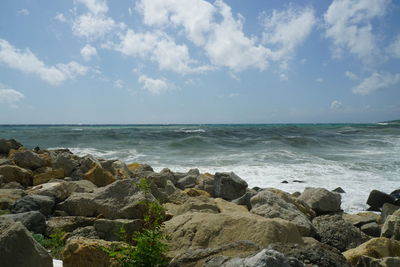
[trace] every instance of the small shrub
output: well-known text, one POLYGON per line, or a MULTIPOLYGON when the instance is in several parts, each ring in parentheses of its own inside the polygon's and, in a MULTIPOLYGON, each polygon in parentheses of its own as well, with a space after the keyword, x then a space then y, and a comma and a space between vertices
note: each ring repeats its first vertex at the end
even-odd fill
POLYGON ((3 210, 0 209, 0 217, 1 215, 10 214, 11 213, 10 210, 7 209, 3 210))
POLYGON ((45 238, 43 235, 39 234, 32 234, 33 238, 40 244, 45 248, 49 250, 51 255, 55 258, 60 259, 61 259, 61 252, 65 245, 65 239, 64 241, 65 232, 62 231, 58 229, 52 234, 50 234, 49 238, 45 238))

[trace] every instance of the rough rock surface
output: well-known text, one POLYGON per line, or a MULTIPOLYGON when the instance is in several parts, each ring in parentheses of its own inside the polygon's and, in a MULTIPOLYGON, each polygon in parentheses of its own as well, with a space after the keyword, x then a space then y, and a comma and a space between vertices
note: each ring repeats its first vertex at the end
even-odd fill
POLYGON ((70 194, 69 190, 68 192, 67 182, 59 180, 57 181, 51 182, 35 186, 28 190, 28 194, 34 194, 48 196, 53 197, 57 203, 65 200, 70 194))
POLYGON ((355 248, 348 250, 343 253, 344 256, 351 265, 355 266, 361 256, 368 256, 376 258, 393 257, 400 257, 400 241, 393 240, 383 237, 378 238, 374 238, 366 242, 355 248))
POLYGON ((49 171, 42 173, 34 175, 33 180, 33 186, 38 185, 49 182, 50 180, 55 179, 61 179, 65 177, 64 173, 64 169, 60 168, 56 169, 50 169, 49 171))
POLYGON ((5 183, 12 182, 14 181, 19 183, 24 186, 28 186, 33 184, 32 183, 33 173, 29 170, 27 170, 18 166, 12 165, 4 165, 0 166, 0 175, 2 175, 5 183))
POLYGON ((2 267, 30 266, 31 267, 51 267, 53 266, 51 257, 45 249, 35 241, 27 230, 21 223, 6 219, 0 217, 0 262, 2 267))
POLYGON ((11 209, 12 213, 19 213, 31 211, 40 211, 43 215, 48 216, 52 214, 55 203, 54 198, 52 197, 40 195, 26 195, 15 202, 11 209))
POLYGON ((58 229, 65 232, 71 232, 80 227, 93 226, 96 219, 96 218, 85 217, 77 216, 67 216, 65 217, 54 217, 50 218, 47 222, 47 234, 51 234, 52 233, 56 230, 58 229))
POLYGON ((398 210, 393 213, 393 214, 388 216, 382 228, 381 236, 389 238, 400 241, 400 210, 398 210))
POLYGON ((381 215, 381 221, 384 223, 389 215, 391 215, 396 211, 400 209, 400 206, 395 205, 388 203, 384 203, 386 204, 383 204, 381 215))
POLYGON ((377 210, 380 211, 380 210, 385 202, 386 203, 394 204, 395 200, 396 199, 392 196, 383 192, 376 190, 372 190, 370 193, 369 198, 368 196, 367 204, 370 205, 373 210, 377 210))
POLYGON ((350 223, 342 219, 341 215, 323 215, 316 218, 312 221, 321 239, 321 242, 329 245, 336 248, 341 251, 344 251, 355 247, 369 240, 369 237, 363 233, 358 228, 354 226, 350 223))
POLYGON ((11 208, 15 201, 25 195, 24 191, 20 189, 0 189, 0 209, 7 209, 11 208))
POLYGON ((26 150, 28 151, 23 151, 14 153, 12 159, 14 160, 15 164, 23 168, 28 169, 34 170, 45 166, 47 162, 43 159, 37 154, 31 151, 26 150))
POLYGON ((361 256, 358 261, 356 267, 396 267, 400 266, 400 257, 386 257, 379 259, 378 259, 371 257, 365 256, 361 256))
POLYGON ((96 165, 89 170, 84 176, 84 179, 91 181, 94 184, 99 187, 102 187, 108 185, 112 183, 117 180, 116 179, 112 173, 104 169, 100 165, 96 165))
POLYGON ((214 197, 218 197, 222 198, 226 200, 233 200, 238 198, 245 194, 248 186, 247 182, 246 182, 234 173, 232 172, 228 173, 224 172, 221 173, 217 172, 214 176, 214 197))
POLYGON ((341 199, 341 195, 338 193, 329 191, 323 188, 313 188, 307 187, 304 191, 300 196, 299 199, 305 202, 319 215, 324 214, 340 211, 341 199))
POLYGON ((26 212, 14 214, 10 214, 2 215, 2 217, 5 217, 22 223, 28 230, 33 232, 35 233, 39 233, 44 234, 46 230, 46 220, 45 216, 38 211, 28 211, 30 212, 26 212))
POLYGON ((143 221, 139 219, 134 220, 122 219, 111 220, 105 219, 97 219, 94 224, 94 228, 98 236, 102 239, 109 241, 121 241, 132 240, 132 236, 134 232, 142 230, 143 225, 143 221), (124 234, 121 233, 123 230, 124 234))
POLYGON ((9 153, 11 149, 17 150, 18 149, 23 146, 22 145, 22 144, 13 139, 5 140, 7 139, 0 139, 0 154, 6 155, 6 157, 9 153))

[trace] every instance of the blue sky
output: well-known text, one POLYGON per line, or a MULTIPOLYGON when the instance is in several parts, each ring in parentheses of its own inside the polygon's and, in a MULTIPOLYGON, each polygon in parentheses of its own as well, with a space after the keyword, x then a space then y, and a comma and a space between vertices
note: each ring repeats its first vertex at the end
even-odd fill
POLYGON ((81 0, 36 1, 32 0, 1 0, 0 5, 0 123, 188 123, 272 123, 371 122, 400 119, 400 2, 387 0, 335 0, 331 1, 309 0, 300 1, 260 0, 245 1, 241 0, 127 0, 123 1, 81 0))

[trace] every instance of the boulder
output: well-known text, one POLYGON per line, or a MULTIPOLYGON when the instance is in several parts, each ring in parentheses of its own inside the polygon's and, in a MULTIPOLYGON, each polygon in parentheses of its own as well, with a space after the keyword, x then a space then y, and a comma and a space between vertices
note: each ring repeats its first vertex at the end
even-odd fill
POLYGON ((0 210, 9 209, 10 209, 15 202, 17 200, 26 194, 25 193, 23 190, 19 189, 0 189, 0 210))
POLYGON ((55 156, 53 163, 53 168, 57 169, 60 168, 64 169, 64 172, 65 176, 71 176, 71 175, 79 166, 79 161, 77 157, 67 150, 67 151, 59 153, 54 153, 53 151, 54 158, 55 156))
POLYGON ((381 233, 381 230, 379 226, 376 222, 372 222, 365 224, 360 227, 360 230, 364 233, 370 236, 375 237, 379 237, 381 233))
POLYGON ((248 186, 247 182, 246 182, 234 173, 233 172, 227 173, 225 172, 221 173, 217 172, 214 176, 214 197, 219 197, 230 201, 238 198, 245 194, 248 186))
POLYGON ((324 214, 340 211, 341 201, 341 195, 338 193, 329 191, 323 188, 313 188, 308 187, 304 191, 300 196, 299 199, 303 201, 307 204, 319 215, 324 214))
POLYGON ((33 184, 34 186, 49 182, 50 180, 55 179, 61 179, 65 177, 64 173, 64 169, 60 168, 58 169, 52 169, 47 172, 42 173, 34 175, 33 178, 33 184))
MULTIPOLYGON (((213 196, 214 194, 214 187, 215 189, 214 180, 214 176, 208 173, 204 173, 206 174, 200 174, 197 179, 195 188, 206 191, 207 192, 211 195, 213 196)), ((240 197, 239 195, 238 197, 240 197)))
POLYGON ((344 251, 355 247, 370 239, 369 237, 363 233, 356 227, 350 223, 342 219, 341 215, 324 215, 316 217, 312 222, 317 230, 318 235, 320 236, 321 242, 329 245, 341 251, 344 251))
POLYGON ((35 195, 33 194, 48 196, 53 197, 57 203, 63 201, 67 198, 68 198, 70 194, 68 190, 67 183, 67 182, 62 181, 58 180, 58 181, 51 182, 35 186, 28 190, 27 191, 28 195, 29 194, 35 195))
POLYGON ((9 219, 3 218, 0 217, 0 262, 2 267, 30 266, 31 267, 53 267, 52 259, 48 252, 39 244, 35 241, 25 227, 19 222, 15 222, 9 219))
POLYGON ((178 180, 177 185, 178 188, 182 190, 186 189, 187 188, 191 188, 195 187, 198 175, 188 175, 178 180))
POLYGON ((13 139, 5 140, 7 139, 0 139, 0 154, 2 154, 8 156, 9 153, 11 149, 17 150, 18 149, 23 146, 22 145, 22 144, 13 139))
POLYGON ((258 193, 255 190, 249 189, 248 190, 245 194, 240 197, 236 199, 232 200, 232 203, 234 203, 238 205, 243 205, 247 207, 249 211, 252 207, 251 205, 251 201, 250 201, 252 197, 256 195, 258 193))
POLYGON ((67 189, 69 193, 70 194, 77 192, 75 193, 93 193, 98 187, 94 184, 88 180, 80 180, 78 181, 72 181, 67 183, 67 189))
POLYGON ((32 171, 24 169, 18 166, 12 165, 4 165, 0 166, 0 175, 4 175, 4 181, 5 183, 12 182, 14 181, 19 183, 24 186, 28 186, 32 185, 32 181, 33 175, 32 171))
POLYGON ((383 192, 376 190, 372 190, 369 195, 367 202, 367 203, 371 208, 373 210, 381 211, 379 210, 382 208, 383 204, 387 203, 394 204, 395 200, 396 199, 392 196, 383 192))
MULTIPOLYGON (((91 169, 96 165, 100 165, 101 164, 100 161, 93 156, 91 155, 86 155, 80 159, 80 162, 79 169, 84 173, 88 172, 91 169)), ((102 166, 103 168, 105 167, 103 166, 102 166)), ((112 160, 111 162, 113 162, 112 160)))
POLYGON ((398 189, 397 189, 391 192, 390 195, 394 197, 396 200, 399 199, 400 199, 400 188, 398 189))
POLYGON ((68 233, 68 238, 74 238, 81 237, 93 239, 101 239, 95 229, 94 226, 87 226, 85 227, 77 228, 69 234, 68 233))
POLYGON ((137 186, 134 179, 122 179, 102 188, 97 189, 94 193, 74 193, 62 203, 58 204, 57 209, 62 210, 73 216, 97 216, 101 214, 104 218, 113 219, 139 219, 143 218, 144 209, 143 204, 143 200, 155 201, 154 197, 150 194, 145 195, 137 186))
POLYGON ((63 264, 64 267, 100 267, 119 266, 118 262, 111 257, 109 255, 103 248, 116 249, 124 247, 124 244, 117 242, 111 242, 103 240, 95 239, 89 239, 81 237, 77 238, 72 238, 68 239, 65 247, 62 252, 63 264))
POLYGON ((203 190, 198 189, 194 188, 188 188, 182 191, 188 195, 188 196, 193 197, 203 196, 207 197, 211 197, 209 193, 203 190))
POLYGON ((389 238, 400 241, 400 210, 398 210, 393 213, 393 214, 388 216, 382 228, 382 232, 380 236, 389 238))
POLYGON ((103 162, 101 162, 102 167, 111 173, 111 174, 119 179, 122 179, 131 178, 132 174, 125 163, 119 160, 110 160, 112 161, 105 161, 110 163, 108 164, 103 164, 103 162))
POLYGON ((86 173, 85 172, 84 179, 91 181, 94 184, 99 187, 102 187, 110 184, 117 180, 116 179, 112 174, 112 173, 104 169, 99 165, 95 165, 95 166, 86 173))
POLYGON ((393 240, 383 237, 378 238, 374 238, 362 244, 355 248, 342 252, 347 261, 354 267, 362 256, 367 256, 379 259, 379 258, 390 257, 400 257, 400 241, 393 240))
POLYGON ((190 248, 214 248, 237 241, 243 240, 247 240, 252 242, 259 246, 264 247, 271 243, 282 241, 286 242, 303 243, 295 225, 287 221, 277 218, 273 219, 269 219, 246 212, 218 213, 220 214, 196 212, 190 212, 178 216, 174 216, 171 220, 165 222, 164 232, 171 238, 168 242, 170 248, 168 255, 172 257, 182 253, 190 248))
POLYGON ((396 211, 400 209, 400 206, 388 203, 384 203, 386 204, 383 204, 381 215, 381 221, 384 223, 389 215, 391 215, 396 211))
POLYGON ((0 158, 0 166, 3 165, 14 165, 14 163, 11 159, 5 158, 0 158))
POLYGON ((31 211, 38 211, 42 213, 43 215, 48 216, 53 213, 53 209, 55 204, 55 201, 53 197, 41 195, 26 195, 15 202, 11 209, 12 213, 21 213, 31 211))
POLYGON ((284 243, 280 242, 269 245, 269 248, 271 248, 282 253, 286 256, 296 258, 302 262, 303 262, 305 266, 332 267, 348 267, 350 266, 340 251, 328 245, 319 242, 312 238, 308 237, 303 239, 305 244, 296 244, 284 243))
POLYGON ((105 219, 97 219, 94 224, 94 228, 98 236, 102 239, 109 241, 132 241, 132 237, 135 232, 142 230, 143 226, 143 220, 138 219, 134 220, 122 219, 111 220, 105 219))
POLYGON ((85 217, 77 216, 65 216, 61 217, 51 217, 47 222, 47 233, 48 235, 58 230, 60 231, 67 232, 71 232, 78 228, 89 226, 93 226, 96 219, 96 218, 85 217))
POLYGON ((361 256, 358 261, 356 267, 396 267, 400 266, 400 257, 386 257, 379 259, 378 259, 371 257, 365 256, 361 256))
POLYGON ((359 228, 363 225, 375 222, 375 223, 379 223, 380 219, 380 216, 375 213, 371 212, 360 212, 356 214, 343 214, 342 217, 345 221, 347 221, 351 223, 355 226, 359 228))
POLYGON ((15 214, 10 214, 2 215, 2 217, 4 217, 20 222, 30 231, 36 233, 44 234, 46 230, 46 220, 45 216, 38 211, 30 211, 28 212, 21 213, 15 214))
MULTIPOLYGON (((2 187, 1 185, 1 189, 25 189, 20 183, 13 181, 14 182, 9 182, 5 184, 2 187)), ((1 181, 1 176, 0 179, 1 181)))
POLYGON ((283 200, 279 196, 272 192, 268 190, 263 190, 253 197, 252 197, 250 201, 252 207, 251 212, 258 215, 262 216, 266 218, 279 218, 287 220, 295 224, 299 231, 303 236, 311 236, 315 235, 316 231, 310 220, 308 219, 306 215, 299 211, 296 206, 283 200))
POLYGON ((270 249, 264 249, 254 255, 243 258, 236 257, 232 258, 224 256, 220 256, 212 258, 213 259, 208 260, 204 266, 209 267, 229 267, 242 266, 277 267, 302 267, 303 265, 296 259, 290 259, 281 253, 270 249))
POLYGON ((46 161, 43 159, 37 154, 31 151, 27 150, 28 151, 23 151, 14 153, 12 159, 14 160, 15 164, 23 168, 33 170, 46 166, 46 161))

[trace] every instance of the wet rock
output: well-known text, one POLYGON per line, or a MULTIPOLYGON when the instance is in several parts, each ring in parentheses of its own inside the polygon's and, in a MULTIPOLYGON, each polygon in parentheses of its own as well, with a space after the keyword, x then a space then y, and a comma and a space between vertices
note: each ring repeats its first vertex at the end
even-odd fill
POLYGON ((396 199, 400 199, 400 189, 398 189, 393 191, 389 194, 396 199))
POLYGON ((214 178, 214 197, 220 197, 226 200, 233 200, 241 196, 246 193, 246 191, 248 184, 238 176, 232 172, 228 173, 222 173, 216 172, 214 178))
POLYGON ((28 151, 23 151, 14 153, 12 159, 14 160, 15 164, 23 168, 28 169, 34 170, 45 166, 47 162, 43 159, 37 154, 31 151, 26 150, 28 151))
POLYGON ((308 187, 304 191, 300 196, 299 199, 303 201, 311 207, 316 213, 320 215, 340 211, 341 201, 341 195, 335 192, 331 192, 323 188, 313 188, 308 187))
POLYGON ((20 222, 15 222, 12 220, 0 217, 0 261, 2 267, 28 266, 33 267, 53 267, 52 259, 48 252, 32 238, 31 234, 27 230, 20 222))
POLYGON ((367 202, 367 203, 373 210, 377 210, 380 211, 381 207, 382 209, 383 204, 387 203, 394 204, 395 200, 396 199, 392 196, 383 192, 376 190, 372 190, 369 195, 367 202))
POLYGON ((17 200, 13 206, 12 205, 11 211, 14 213, 21 213, 31 211, 38 211, 42 213, 43 215, 48 216, 52 214, 55 203, 55 201, 53 197, 41 195, 27 195, 17 200))
POLYGON ((32 181, 33 175, 32 171, 28 170, 25 169, 18 166, 12 165, 3 165, 1 166, 0 167, 0 175, 4 175, 4 181, 5 183, 12 182, 14 181, 19 183, 24 186, 28 186, 32 185, 32 181))
POLYGON ((332 191, 332 192, 343 193, 347 193, 340 187, 338 187, 333 190, 332 191))
POLYGON ((344 251, 355 247, 369 240, 369 237, 363 233, 358 228, 354 226, 350 223, 342 219, 341 215, 325 215, 316 217, 312 222, 317 230, 318 235, 320 236, 321 242, 336 248, 341 251, 344 251))
POLYGON ((23 146, 22 145, 22 144, 13 139, 5 140, 7 139, 0 139, 0 154, 6 155, 6 157, 9 153, 11 149, 17 150, 18 149, 23 146))
POLYGON ((26 194, 25 193, 23 190, 19 189, 0 189, 0 208, 1 210, 10 209, 15 202, 17 200, 26 194))

